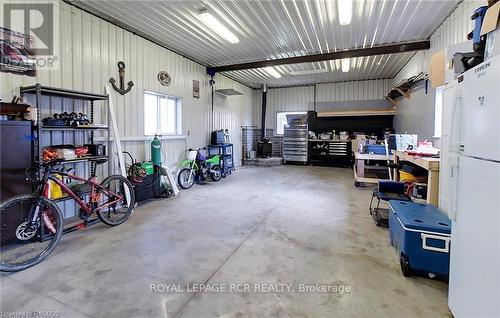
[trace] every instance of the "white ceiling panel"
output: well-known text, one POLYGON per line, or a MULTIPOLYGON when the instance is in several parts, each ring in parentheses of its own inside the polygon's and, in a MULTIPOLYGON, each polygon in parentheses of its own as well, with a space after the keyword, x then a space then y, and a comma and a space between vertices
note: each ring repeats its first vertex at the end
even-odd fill
MULTIPOLYGON (((427 39, 458 4, 460 0, 354 0, 352 21, 349 25, 341 26, 338 21, 336 0, 258 0, 244 1, 240 0, 160 1, 86 1, 68 1, 160 44, 207 66, 215 66, 321 53, 427 39), (203 7, 239 37, 239 43, 231 44, 206 27, 197 17, 203 7)), ((404 53, 362 58, 352 61, 350 73, 342 73, 333 62, 325 62, 280 66, 275 68, 282 74, 282 79, 274 79, 261 70, 232 71, 225 74, 246 84, 254 86, 265 81, 271 86, 303 85, 314 82, 356 80, 394 77, 414 53, 404 53), (291 76, 287 71, 328 70, 327 73, 291 76)))

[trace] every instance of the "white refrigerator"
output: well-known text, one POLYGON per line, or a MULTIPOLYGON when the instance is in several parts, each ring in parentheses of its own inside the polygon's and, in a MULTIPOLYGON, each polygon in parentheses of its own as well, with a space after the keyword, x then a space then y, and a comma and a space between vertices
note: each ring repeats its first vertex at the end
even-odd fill
POLYGON ((443 142, 442 147, 448 147, 447 160, 442 169, 448 169, 445 174, 448 193, 446 209, 452 221, 449 290, 449 308, 455 317, 500 317, 500 55, 464 73, 454 85, 447 99, 445 94, 444 103, 454 103, 448 115, 449 124, 443 126, 447 140, 443 142))

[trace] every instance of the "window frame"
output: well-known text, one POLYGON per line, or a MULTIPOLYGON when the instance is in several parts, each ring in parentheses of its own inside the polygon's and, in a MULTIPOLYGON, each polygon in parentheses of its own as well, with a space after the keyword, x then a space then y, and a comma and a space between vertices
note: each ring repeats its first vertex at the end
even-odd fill
POLYGON ((442 134, 442 123, 444 96, 444 86, 440 86, 435 89, 434 108, 434 127, 433 138, 441 138, 442 134))
POLYGON ((283 136, 284 132, 284 130, 281 134, 279 133, 278 132, 278 114, 284 113, 287 114, 292 114, 303 115, 307 114, 307 110, 292 110, 288 111, 277 111, 275 115, 275 123, 276 125, 274 133, 275 136, 283 136))
POLYGON ((144 136, 153 136, 156 134, 168 136, 182 136, 182 97, 168 94, 144 90, 143 95, 143 100, 144 102, 143 107, 144 121, 143 119, 144 127, 143 132, 144 136), (161 99, 166 99, 166 101, 170 100, 174 100, 175 104, 175 133, 161 133, 162 129, 167 127, 162 127, 161 114, 160 116, 161 108, 161 99), (156 128, 156 132, 151 134, 146 131, 147 124, 146 111, 146 99, 147 95, 154 96, 156 97, 157 105, 156 104, 157 117, 156 128))

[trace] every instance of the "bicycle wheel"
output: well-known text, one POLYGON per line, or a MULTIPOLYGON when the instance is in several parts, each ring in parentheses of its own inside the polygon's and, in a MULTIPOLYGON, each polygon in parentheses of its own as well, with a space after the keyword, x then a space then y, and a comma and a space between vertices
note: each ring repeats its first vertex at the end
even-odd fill
POLYGON ((40 205, 38 205, 39 216, 32 220, 28 220, 29 215, 33 215, 32 210, 36 215, 37 203, 39 199, 36 195, 21 195, 9 199, 0 205, 0 271, 17 271, 25 269, 35 265, 39 263, 47 257, 56 247, 61 237, 63 230, 63 219, 61 211, 56 204, 45 198, 40 198, 40 205))
POLYGON ((106 205, 98 210, 97 214, 101 221, 106 224, 111 226, 115 226, 125 222, 133 211, 135 200, 134 190, 132 185, 125 177, 118 175, 112 175, 103 180, 100 185, 104 188, 112 192, 112 194, 106 194, 101 188, 100 195, 99 206, 106 205), (121 199, 118 199, 117 195, 121 196, 121 199))
POLYGON ((194 171, 192 169, 188 168, 183 168, 179 173, 178 178, 178 182, 181 188, 184 189, 188 189, 192 187, 194 183, 195 175, 194 171))

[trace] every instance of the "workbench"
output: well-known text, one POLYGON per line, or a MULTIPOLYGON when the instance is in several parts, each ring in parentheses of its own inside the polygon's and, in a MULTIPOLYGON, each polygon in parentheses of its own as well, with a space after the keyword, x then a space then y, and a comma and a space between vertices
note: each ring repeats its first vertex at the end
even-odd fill
MULTIPOLYGON (((439 198, 439 180, 440 160, 439 158, 425 157, 410 155, 403 151, 393 150, 391 151, 394 156, 394 162, 397 164, 402 161, 410 162, 428 171, 427 190, 427 203, 432 205, 438 206, 439 198)), ((394 174, 397 180, 399 180, 399 175, 395 168, 394 174)))
MULTIPOLYGON (((353 169, 354 173, 354 186, 359 188, 360 183, 371 183, 378 184, 378 181, 384 179, 365 177, 365 169, 367 168, 365 164, 365 160, 378 161, 382 161, 386 162, 388 160, 386 155, 376 154, 354 152, 355 161, 353 169)), ((387 167, 379 167, 382 169, 387 169, 387 167)))

